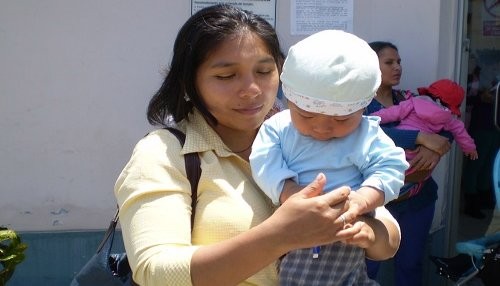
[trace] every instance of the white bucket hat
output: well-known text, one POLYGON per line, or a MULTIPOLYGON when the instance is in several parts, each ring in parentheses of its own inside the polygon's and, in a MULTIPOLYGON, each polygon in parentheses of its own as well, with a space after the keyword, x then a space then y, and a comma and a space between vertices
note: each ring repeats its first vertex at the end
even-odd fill
POLYGON ((365 107, 371 102, 381 82, 381 74, 377 55, 365 41, 349 33, 339 30, 326 30, 314 34, 304 39, 291 47, 285 60, 280 78, 282 82, 284 95, 292 102, 300 108, 309 112, 338 116, 348 115, 365 107))

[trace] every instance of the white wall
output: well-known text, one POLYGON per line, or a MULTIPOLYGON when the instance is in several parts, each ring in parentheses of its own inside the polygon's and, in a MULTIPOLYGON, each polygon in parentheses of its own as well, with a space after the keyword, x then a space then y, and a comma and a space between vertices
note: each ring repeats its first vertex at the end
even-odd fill
MULTIPOLYGON (((401 87, 413 89, 417 87, 426 85, 437 77, 438 55, 440 17, 440 1, 434 0, 411 1, 407 0, 354 0, 354 33, 368 42, 380 40, 393 42, 398 48, 403 61, 404 71, 401 82, 401 87)), ((290 36, 290 7, 288 1, 278 1, 277 29, 285 53, 291 45, 304 37, 290 36)), ((442 0, 441 2, 449 2, 453 0, 442 0)), ((449 7, 457 5, 452 3, 449 7)))
MULTIPOLYGON (((0 2, 0 225, 8 225, 19 230, 39 230, 52 231, 74 229, 95 229, 105 227, 114 210, 113 186, 117 176, 129 157, 134 144, 151 129, 145 118, 147 102, 161 83, 164 69, 168 66, 173 42, 177 31, 190 14, 190 1, 77 0, 19 0, 0 2)), ((430 83, 438 76, 452 76, 453 66, 442 55, 452 43, 440 43, 440 27, 443 23, 440 1, 363 0, 354 2, 354 33, 367 40, 390 40, 399 47, 405 69, 401 86, 412 89, 430 83)), ((290 36, 289 1, 277 0, 277 29, 285 53, 290 45, 302 38, 290 36)), ((444 17, 446 26, 454 20, 444 17)))

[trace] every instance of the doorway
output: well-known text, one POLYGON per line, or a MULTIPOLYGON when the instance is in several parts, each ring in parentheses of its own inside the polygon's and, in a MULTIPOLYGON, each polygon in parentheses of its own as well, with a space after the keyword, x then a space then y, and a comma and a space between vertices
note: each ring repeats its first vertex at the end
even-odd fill
POLYGON ((467 129, 475 141, 479 155, 479 159, 474 161, 464 158, 462 166, 461 179, 461 189, 459 218, 458 241, 463 241, 481 237, 500 230, 493 225, 499 225, 498 218, 494 217, 495 198, 493 188, 493 164, 494 158, 500 146, 500 132, 494 125, 494 97, 500 77, 500 0, 468 0, 465 16, 466 54, 461 71, 461 79, 466 78, 466 93, 465 110, 463 116, 467 129))

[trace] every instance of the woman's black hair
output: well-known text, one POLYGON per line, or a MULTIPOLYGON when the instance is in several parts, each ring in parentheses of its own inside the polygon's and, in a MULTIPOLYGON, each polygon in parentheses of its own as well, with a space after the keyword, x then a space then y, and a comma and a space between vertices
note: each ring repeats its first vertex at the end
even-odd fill
POLYGON ((377 54, 378 55, 381 50, 387 48, 391 48, 397 51, 398 51, 398 49, 395 45, 390 42, 380 41, 373 41, 375 42, 370 42, 369 45, 377 54))
POLYGON ((262 39, 270 53, 274 58, 280 71, 283 59, 277 35, 274 29, 265 19, 250 12, 225 4, 220 4, 205 8, 192 15, 181 28, 174 43, 173 54, 169 69, 166 77, 160 88, 151 99, 148 106, 147 119, 151 125, 165 125, 170 118, 177 122, 188 118, 188 114, 196 107, 212 124, 217 124, 217 120, 207 109, 196 88, 196 74, 198 69, 207 57, 212 52, 225 40, 243 31, 248 31, 254 33, 262 39))

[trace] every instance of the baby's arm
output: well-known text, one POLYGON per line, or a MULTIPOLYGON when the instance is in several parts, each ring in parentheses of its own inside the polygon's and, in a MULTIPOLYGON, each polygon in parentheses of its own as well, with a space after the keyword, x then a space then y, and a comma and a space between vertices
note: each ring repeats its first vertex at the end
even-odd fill
POLYGON ((289 197, 303 189, 304 187, 299 185, 294 181, 290 179, 286 179, 284 184, 283 189, 280 195, 279 202, 280 200, 280 204, 284 203, 289 197))
POLYGON ((369 115, 376 116, 381 118, 380 124, 385 124, 387 123, 400 121, 405 118, 410 114, 413 109, 413 105, 411 101, 407 100, 402 102, 398 105, 395 105, 381 109, 369 115))
POLYGON ((368 213, 374 211, 378 207, 384 205, 384 199, 385 197, 383 191, 377 189, 369 186, 365 186, 355 191, 351 191, 349 197, 350 205, 350 209, 353 208, 358 209, 359 215, 368 213))
POLYGON ((445 126, 445 130, 446 130, 452 133, 454 138, 466 156, 475 161, 478 157, 476 146, 474 140, 467 131, 463 122, 457 119, 453 119, 445 126))

